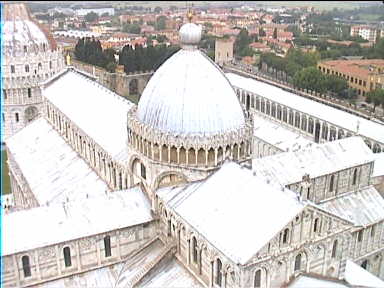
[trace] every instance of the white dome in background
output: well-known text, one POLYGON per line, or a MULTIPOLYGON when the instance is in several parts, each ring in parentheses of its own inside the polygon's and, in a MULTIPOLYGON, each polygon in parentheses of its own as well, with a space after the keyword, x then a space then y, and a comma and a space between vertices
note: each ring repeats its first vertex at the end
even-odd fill
POLYGON ((37 52, 45 43, 47 51, 50 46, 46 36, 36 24, 31 21, 27 20, 16 20, 14 21, 4 21, 2 29, 3 51, 8 55, 18 56, 25 53, 25 48, 29 52, 37 52))
MULTIPOLYGON (((138 105, 137 116, 141 122, 164 133, 198 135, 210 135, 235 131, 245 127, 245 118, 242 108, 234 90, 229 81, 216 64, 211 61, 205 54, 196 49, 181 49, 164 63, 151 78, 142 94, 138 105)), ((182 26, 180 30, 181 43, 183 48, 187 45, 191 47, 197 46, 201 36, 201 28, 191 22, 182 26)))
POLYGON ((181 46, 182 45, 196 45, 200 42, 202 34, 202 27, 193 23, 187 23, 182 26, 179 31, 179 37, 181 46))

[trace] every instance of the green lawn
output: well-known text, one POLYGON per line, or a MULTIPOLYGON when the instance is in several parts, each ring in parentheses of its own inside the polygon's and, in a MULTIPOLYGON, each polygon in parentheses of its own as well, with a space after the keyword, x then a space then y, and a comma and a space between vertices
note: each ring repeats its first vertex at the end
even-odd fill
POLYGON ((7 160, 7 154, 5 150, 2 150, 1 153, 1 163, 2 181, 2 186, 1 188, 2 194, 7 194, 11 193, 10 184, 10 179, 8 173, 8 166, 6 162, 7 160))

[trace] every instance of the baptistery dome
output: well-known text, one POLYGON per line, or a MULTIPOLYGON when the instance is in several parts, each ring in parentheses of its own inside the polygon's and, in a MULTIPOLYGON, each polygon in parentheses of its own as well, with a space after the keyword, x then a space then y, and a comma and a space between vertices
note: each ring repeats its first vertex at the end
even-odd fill
POLYGON ((225 133, 243 128, 245 124, 245 117, 239 101, 230 83, 215 63, 196 48, 201 38, 201 27, 192 23, 187 23, 182 26, 179 32, 180 42, 182 49, 175 54, 162 65, 151 78, 142 94, 137 111, 138 120, 154 129, 167 133, 181 135, 209 135, 225 133))
POLYGON ((15 56, 19 56, 29 52, 35 53, 49 49, 49 42, 44 34, 36 24, 31 21, 27 20, 17 20, 13 21, 5 21, 3 25, 3 31, 2 35, 3 39, 3 50, 6 55, 15 56))

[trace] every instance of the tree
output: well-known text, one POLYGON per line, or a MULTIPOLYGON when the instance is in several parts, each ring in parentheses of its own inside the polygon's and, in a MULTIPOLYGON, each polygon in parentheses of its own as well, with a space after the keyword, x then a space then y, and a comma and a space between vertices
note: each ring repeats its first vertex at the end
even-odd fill
POLYGON ((135 23, 133 24, 124 24, 123 27, 123 31, 129 33, 136 34, 140 34, 141 30, 141 28, 139 24, 135 23))
POLYGON ((154 13, 158 14, 162 12, 164 10, 160 7, 158 6, 154 8, 154 13))
POLYGON ((298 71, 294 76, 294 85, 297 87, 305 89, 309 89, 323 94, 324 93, 326 92, 326 87, 325 78, 323 74, 315 67, 307 67, 302 70, 298 71))
POLYGON ((343 90, 344 92, 347 88, 348 90, 348 82, 344 78, 338 77, 334 75, 326 75, 325 78, 325 85, 327 90, 334 93, 336 97, 341 98, 343 97, 343 90))
POLYGON ((266 33, 263 28, 259 28, 259 37, 265 37, 266 35, 266 33))
POLYGON ((96 21, 98 18, 98 14, 94 12, 91 12, 87 13, 84 17, 85 21, 89 23, 96 21))
POLYGON ((377 88, 379 89, 376 89, 367 93, 366 96, 366 101, 373 104, 373 112, 375 112, 376 107, 380 105, 384 106, 384 89, 377 88))
POLYGON ((247 29, 243 28, 237 36, 234 45, 234 51, 236 55, 239 55, 241 51, 242 51, 247 48, 248 48, 251 41, 250 37, 249 37, 247 29))
POLYGON ((273 39, 277 39, 277 28, 274 28, 273 35, 273 39))
POLYGON ((155 29, 158 30, 164 30, 166 27, 166 16, 162 16, 164 15, 160 16, 156 18, 155 29))

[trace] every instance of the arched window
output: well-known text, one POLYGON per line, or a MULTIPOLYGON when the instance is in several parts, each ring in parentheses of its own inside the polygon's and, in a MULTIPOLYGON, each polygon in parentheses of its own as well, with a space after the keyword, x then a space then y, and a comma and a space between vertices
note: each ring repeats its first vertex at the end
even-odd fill
POLYGON ((358 240, 357 238, 358 242, 361 242, 363 238, 363 230, 360 230, 358 233, 358 240))
POLYGON ((65 267, 70 267, 72 265, 71 262, 71 254, 70 249, 69 247, 65 247, 63 250, 64 257, 65 267))
POLYGON ((301 254, 298 254, 295 259, 295 262, 294 271, 299 271, 301 268, 301 254))
POLYGON ((13 65, 11 65, 10 69, 11 67, 11 73, 15 73, 15 66, 13 65))
POLYGON ((315 233, 320 231, 319 222, 319 218, 316 218, 314 222, 313 231, 314 233, 315 231, 315 233))
POLYGON ((215 283, 220 287, 221 287, 222 281, 222 263, 220 259, 218 258, 216 262, 216 274, 215 283))
POLYGON ((331 257, 334 258, 336 258, 337 249, 338 241, 339 240, 335 240, 333 244, 332 253, 331 257))
POLYGON ((289 237, 289 230, 290 229, 286 228, 283 233, 283 244, 284 244, 288 243, 289 237))
POLYGON ((19 122, 19 114, 17 113, 15 113, 15 118, 16 122, 19 122))
POLYGON ((110 236, 105 236, 104 239, 104 243, 105 257, 110 257, 111 255, 111 247, 110 236))
POLYGON ((50 61, 49 64, 49 68, 52 69, 52 61, 50 61))
POLYGON ((40 63, 38 63, 38 70, 41 70, 42 68, 42 64, 40 63))
POLYGON ((295 124, 293 123, 294 121, 294 114, 292 110, 290 110, 289 113, 289 124, 291 125, 295 124))
POLYGON ((352 185, 356 185, 357 179, 357 169, 358 168, 354 169, 353 176, 353 178, 352 185))
POLYGON ((28 94, 28 98, 31 98, 32 94, 31 96, 31 88, 28 88, 27 90, 28 94))
POLYGON ((141 166, 141 177, 145 179, 146 179, 146 170, 145 166, 141 163, 140 162, 141 166))
POLYGON ((29 72, 29 65, 25 65, 25 72, 29 72))
POLYGON ((261 269, 258 269, 255 274, 254 283, 254 287, 256 288, 261 287, 261 269))
POLYGON ((30 265, 29 256, 23 256, 22 259, 22 265, 23 269, 24 277, 30 277, 31 275, 31 269, 30 265))
POLYGON ((334 175, 331 175, 330 179, 329 192, 333 192, 334 188, 334 175))
POLYGON ((194 263, 197 263, 197 257, 198 253, 197 248, 197 242, 195 237, 193 237, 192 240, 192 258, 194 263))

